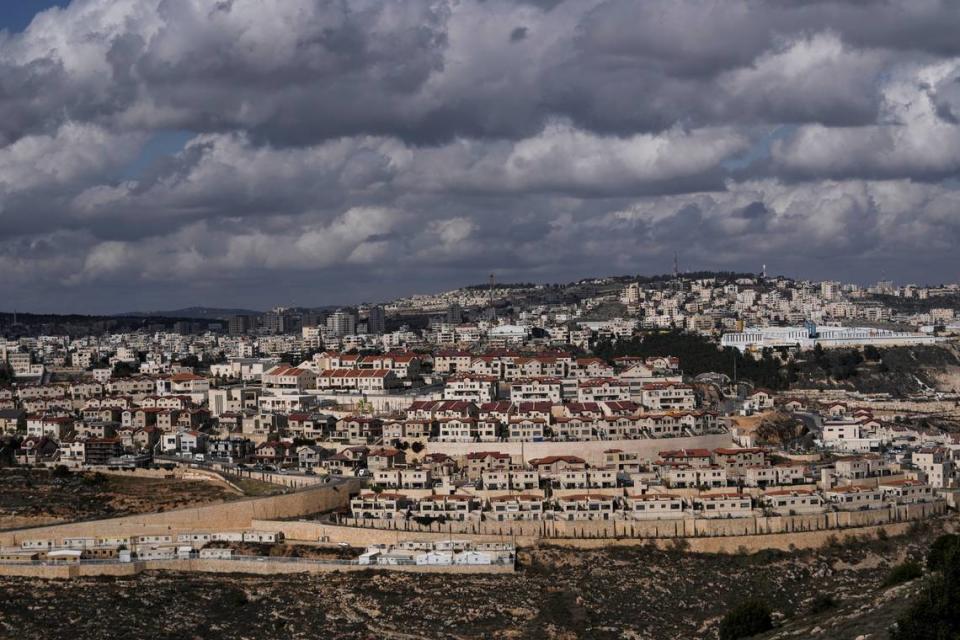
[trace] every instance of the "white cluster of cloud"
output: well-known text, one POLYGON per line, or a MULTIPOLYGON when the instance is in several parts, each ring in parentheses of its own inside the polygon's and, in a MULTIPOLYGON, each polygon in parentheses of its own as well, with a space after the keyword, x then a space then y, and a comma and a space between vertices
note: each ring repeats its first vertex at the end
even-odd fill
POLYGON ((0 34, 0 308, 116 310, 198 303, 265 307, 294 299, 303 304, 357 301, 474 282, 493 270, 502 278, 559 280, 597 274, 665 271, 675 250, 690 268, 757 269, 762 262, 790 275, 866 279, 885 272, 921 281, 956 279, 953 255, 960 225, 960 5, 946 0, 823 0, 808 3, 749 0, 552 0, 412 0, 408 2, 303 0, 74 0, 69 6, 41 12, 24 32, 0 34), (190 141, 169 155, 149 156, 151 143, 185 131, 190 141))

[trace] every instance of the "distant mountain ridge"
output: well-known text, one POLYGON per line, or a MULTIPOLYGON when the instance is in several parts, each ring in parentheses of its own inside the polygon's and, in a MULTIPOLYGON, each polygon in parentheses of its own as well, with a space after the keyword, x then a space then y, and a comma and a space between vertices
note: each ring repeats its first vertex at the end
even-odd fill
POLYGON ((198 306, 174 310, 150 311, 140 311, 118 314, 123 316, 144 317, 161 317, 184 318, 207 319, 218 319, 238 315, 260 315, 264 312, 255 310, 236 308, 218 308, 198 306))

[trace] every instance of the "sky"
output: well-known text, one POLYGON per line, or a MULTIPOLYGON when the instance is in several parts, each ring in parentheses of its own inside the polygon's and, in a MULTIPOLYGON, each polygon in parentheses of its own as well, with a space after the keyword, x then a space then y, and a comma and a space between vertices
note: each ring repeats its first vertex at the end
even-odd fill
POLYGON ((677 251, 682 270, 766 271, 799 278, 934 283, 960 280, 960 3, 950 0, 329 0, 79 0, 56 2, 21 0, 0 5, 0 310, 95 313, 166 309, 197 305, 256 308, 350 304, 483 282, 493 272, 499 281, 565 282, 587 277, 669 272, 677 251))

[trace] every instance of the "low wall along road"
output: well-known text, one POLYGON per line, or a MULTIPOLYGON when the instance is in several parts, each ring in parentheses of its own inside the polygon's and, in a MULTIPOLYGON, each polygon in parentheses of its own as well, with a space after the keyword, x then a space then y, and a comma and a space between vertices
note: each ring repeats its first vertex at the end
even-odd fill
POLYGON ((251 529, 254 520, 291 518, 328 511, 349 505, 350 494, 356 494, 362 486, 362 480, 349 479, 340 483, 311 488, 276 496, 246 499, 148 514, 143 514, 107 519, 0 532, 0 546, 18 546, 25 539, 61 539, 65 537, 100 537, 142 535, 157 533, 174 533, 190 531, 225 531, 251 529))
POLYGON ((377 570, 422 573, 473 574, 497 574, 514 573, 514 564, 484 565, 360 565, 356 562, 344 561, 340 562, 260 557, 238 557, 231 559, 180 559, 127 562, 84 562, 77 564, 0 564, 0 576, 60 579, 100 576, 131 576, 146 571, 168 571, 214 573, 242 573, 263 575, 342 572, 377 570))

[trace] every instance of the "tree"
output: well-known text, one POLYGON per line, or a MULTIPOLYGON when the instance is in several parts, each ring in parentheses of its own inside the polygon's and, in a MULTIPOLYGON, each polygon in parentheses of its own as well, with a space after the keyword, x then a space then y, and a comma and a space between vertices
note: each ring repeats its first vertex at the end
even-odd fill
POLYGON ((825 351, 821 344, 817 343, 814 348, 813 353, 813 359, 815 363, 819 366, 825 371, 829 369, 829 363, 826 357, 825 351))
POLYGON ((947 555, 950 550, 960 548, 960 535, 956 534, 945 534, 940 536, 932 543, 927 555, 926 561, 928 570, 933 571, 942 571, 945 565, 947 555))
POLYGON ((767 604, 759 600, 750 600, 742 603, 727 613, 721 621, 719 631, 719 640, 736 640, 749 637, 769 630, 773 628, 771 612, 767 604))
POLYGON ((179 363, 181 366, 188 367, 195 370, 199 367, 200 363, 198 356, 191 354, 180 359, 179 363))
POLYGON ((69 478, 72 474, 71 470, 67 466, 60 464, 61 465, 56 465, 52 472, 52 477, 60 479, 69 478))
POLYGON ((114 366, 112 376, 115 378, 129 378, 135 371, 129 363, 118 361, 114 366))
POLYGON ((700 335, 678 331, 652 332, 613 342, 606 340, 598 341, 593 350, 595 355, 609 361, 621 356, 649 357, 654 356, 675 356, 679 358, 685 373, 693 376, 709 372, 724 373, 732 378, 735 367, 738 379, 752 380, 756 385, 774 390, 785 389, 788 384, 787 372, 770 348, 765 350, 759 360, 751 356, 744 355, 734 348, 718 349, 715 343, 700 335))
MULTIPOLYGON (((941 542, 940 547, 944 547, 941 561, 938 551, 934 555, 939 563, 937 572, 929 578, 923 590, 914 599, 905 613, 899 617, 890 634, 891 640, 936 640, 960 637, 960 546, 941 542)), ((932 544, 931 552, 935 551, 932 544)))
POLYGON ((374 413, 374 408, 372 404, 368 399, 362 399, 357 402, 357 412, 361 414, 370 414, 374 413))
POLYGON ((920 564, 914 561, 906 561, 893 567, 882 585, 885 587, 890 587, 905 583, 915 579, 921 576, 923 572, 920 564))

